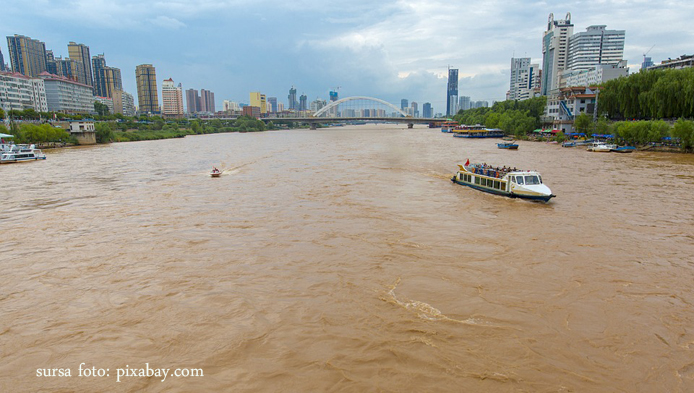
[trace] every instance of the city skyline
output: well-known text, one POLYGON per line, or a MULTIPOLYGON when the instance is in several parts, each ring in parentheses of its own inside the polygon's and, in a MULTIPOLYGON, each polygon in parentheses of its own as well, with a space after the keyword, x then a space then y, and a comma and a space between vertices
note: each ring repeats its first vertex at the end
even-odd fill
MULTIPOLYGON (((249 92, 258 91, 288 106, 285 98, 292 84, 312 102, 317 98, 327 99, 334 86, 340 86, 340 97, 364 95, 380 98, 397 105, 403 98, 418 102, 430 102, 437 112, 445 112, 447 67, 459 69, 459 95, 471 96, 476 100, 504 100, 510 74, 508 63, 510 57, 530 57, 533 63, 542 63, 541 41, 549 12, 559 19, 571 11, 575 32, 584 31, 590 25, 606 25, 611 29, 626 31, 625 57, 631 72, 637 71, 645 53, 654 45, 648 55, 656 62, 691 52, 692 31, 686 27, 694 6, 684 2, 671 2, 665 5, 638 3, 626 7, 620 1, 585 4, 570 2, 529 4, 520 2, 475 2, 463 5, 440 2, 388 1, 377 4, 358 1, 324 7, 322 2, 308 1, 297 4, 233 1, 173 3, 118 1, 81 1, 5 5, 3 17, 3 36, 24 35, 43 42, 58 56, 69 57, 67 46, 70 41, 89 46, 92 55, 104 53, 111 67, 121 68, 124 90, 136 95, 135 66, 150 63, 158 70, 158 84, 168 77, 181 82, 185 90, 207 86, 221 99, 246 103, 249 92), (450 23, 460 27, 451 34, 450 23)), ((3 40, 0 50, 9 64, 7 42, 3 40)))

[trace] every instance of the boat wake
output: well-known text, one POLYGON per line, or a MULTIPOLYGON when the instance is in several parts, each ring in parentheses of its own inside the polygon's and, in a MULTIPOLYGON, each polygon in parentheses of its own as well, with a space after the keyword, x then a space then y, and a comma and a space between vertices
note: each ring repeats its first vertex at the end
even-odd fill
POLYGON ((398 278, 395 283, 390 286, 388 292, 383 295, 380 299, 386 302, 397 305, 409 311, 416 313, 418 318, 431 321, 448 321, 466 325, 475 326, 497 328, 510 328, 506 326, 497 325, 478 317, 470 317, 464 320, 452 318, 445 315, 441 311, 427 303, 414 300, 404 299, 400 300, 396 295, 395 290, 402 279, 398 278))
POLYGON ((253 160, 235 166, 231 166, 227 167, 226 163, 222 161, 220 172, 221 170, 222 175, 238 173, 241 169, 245 167, 256 163, 265 159, 273 157, 280 153, 282 153, 290 149, 285 149, 280 151, 253 159, 253 160))

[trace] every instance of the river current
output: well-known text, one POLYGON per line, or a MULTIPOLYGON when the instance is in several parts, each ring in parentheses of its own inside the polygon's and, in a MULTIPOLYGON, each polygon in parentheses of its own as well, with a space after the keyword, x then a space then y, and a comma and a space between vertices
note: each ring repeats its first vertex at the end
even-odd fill
POLYGON ((497 140, 466 140, 420 126, 366 125, 324 129, 202 135, 170 140, 124 143, 47 151, 47 161, 0 166, 0 392, 64 391, 405 392, 692 392, 694 386, 694 155, 660 153, 604 154, 522 140, 518 151, 496 149, 497 140), (557 197, 545 204, 490 195, 451 183, 450 176, 466 160, 537 170, 557 197), (115 377, 118 368, 156 368, 202 368, 204 377, 115 377), (77 377, 79 364, 108 370, 109 377, 77 377), (37 369, 70 369, 71 377, 37 377, 37 369), (219 179, 208 177, 213 165, 225 171, 219 179))

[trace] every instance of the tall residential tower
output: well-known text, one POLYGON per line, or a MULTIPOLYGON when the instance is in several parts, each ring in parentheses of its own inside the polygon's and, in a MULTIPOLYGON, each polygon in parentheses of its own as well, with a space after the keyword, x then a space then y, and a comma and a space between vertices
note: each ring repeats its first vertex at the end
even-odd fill
POLYGON ((8 47, 11 64, 13 72, 17 72, 26 76, 35 77, 47 70, 46 59, 46 52, 45 43, 22 35, 7 36, 8 47))
POLYGON ((446 116, 454 116, 457 112, 458 90, 458 69, 453 69, 449 68, 448 71, 447 98, 446 116))
POLYGON ((160 110, 159 106, 155 67, 150 64, 141 64, 136 67, 136 77, 139 112, 144 113, 159 114, 160 110))
POLYGON ((567 67, 568 55, 568 44, 569 38, 573 33, 573 25, 571 22, 571 14, 567 12, 566 19, 555 21, 551 12, 548 19, 547 29, 543 36, 542 50, 543 56, 541 91, 541 95, 546 95, 551 91, 559 87, 560 73, 567 67))
POLYGON ((69 59, 76 61, 79 65, 77 75, 78 82, 90 86, 94 86, 94 83, 92 71, 91 60, 89 47, 83 44, 78 44, 74 42, 69 42, 68 47, 69 59))

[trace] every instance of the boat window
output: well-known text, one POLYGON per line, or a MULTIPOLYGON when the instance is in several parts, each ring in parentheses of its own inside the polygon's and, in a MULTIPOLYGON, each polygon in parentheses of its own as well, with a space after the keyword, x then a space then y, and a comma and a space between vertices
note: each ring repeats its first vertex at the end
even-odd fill
POLYGON ((516 176, 515 178, 515 182, 520 185, 524 185, 523 176, 516 176))
POLYGON ((525 184, 528 185, 535 185, 540 184, 538 177, 539 176, 531 175, 529 176, 525 176, 525 184))
POLYGON ((494 188, 499 189, 500 189, 500 182, 498 181, 494 181, 494 188))
POLYGON ((479 186, 480 182, 480 177, 475 177, 475 184, 478 184, 479 186))
POLYGON ((542 181, 541 176, 538 175, 539 181, 541 185, 542 183, 542 181))

